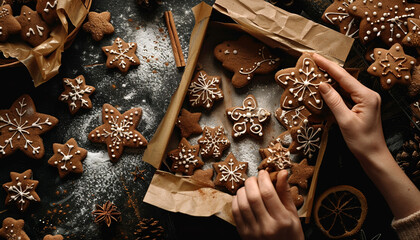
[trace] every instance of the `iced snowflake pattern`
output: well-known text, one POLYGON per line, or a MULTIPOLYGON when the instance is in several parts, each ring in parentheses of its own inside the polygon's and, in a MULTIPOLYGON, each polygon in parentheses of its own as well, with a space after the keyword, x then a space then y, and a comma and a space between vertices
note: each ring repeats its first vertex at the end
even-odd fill
POLYGON ((92 94, 95 89, 93 87, 86 85, 83 76, 78 76, 78 77, 73 80, 75 81, 72 81, 72 79, 65 78, 63 81, 66 86, 66 88, 64 92, 60 95, 60 100, 63 101, 68 101, 69 106, 72 113, 76 112, 79 108, 90 108, 91 104, 89 99, 89 95, 92 94))
POLYGON ((228 139, 225 135, 224 133, 224 129, 221 125, 214 130, 214 128, 205 127, 204 130, 203 137, 198 140, 198 144, 200 144, 201 150, 201 152, 200 152, 202 156, 211 156, 217 159, 221 157, 222 155, 223 150, 227 148, 230 144, 229 140, 228 139))
POLYGON ((296 150, 300 151, 302 150, 304 154, 309 156, 311 159, 313 151, 314 152, 320 148, 320 144, 321 140, 320 135, 322 131, 322 128, 320 127, 309 126, 307 120, 305 120, 304 123, 297 132, 297 143, 302 144, 297 147, 296 146, 296 150))
POLYGON ((208 109, 212 107, 215 100, 223 98, 222 91, 217 87, 220 82, 219 77, 214 77, 208 78, 207 74, 202 71, 200 71, 198 76, 197 81, 193 81, 189 87, 190 102, 193 107, 202 105, 208 109))
POLYGON ((287 148, 285 148, 280 144, 282 143, 278 143, 271 147, 267 149, 270 154, 266 160, 267 165, 268 164, 273 164, 277 169, 275 170, 281 170, 290 167, 291 165, 290 153, 287 148))
MULTIPOLYGON (((329 12, 325 12, 324 16, 331 24, 338 25, 343 22, 349 20, 348 24, 342 28, 345 30, 345 35, 351 37, 357 37, 357 35, 359 31, 358 26, 355 22, 355 18, 348 13, 349 7, 354 1, 355 0, 343 0, 340 5, 339 1, 338 3, 334 2, 330 7, 334 5, 339 5, 336 9, 337 12, 329 12)), ((330 9, 328 7, 327 11, 330 9)))
POLYGON ((131 63, 134 64, 139 64, 137 58, 133 52, 132 57, 128 54, 131 49, 135 50, 137 46, 136 43, 127 43, 126 42, 127 46, 126 48, 123 47, 123 43, 125 43, 121 38, 116 38, 114 44, 115 45, 116 43, 117 47, 117 50, 112 49, 108 47, 104 47, 105 52, 110 54, 111 55, 111 60, 106 60, 109 61, 109 65, 113 65, 117 61, 120 68, 125 69, 127 68, 125 67, 131 63), (127 60, 128 62, 125 61, 127 60))
POLYGON ((29 205, 29 201, 40 201, 39 196, 36 194, 35 189, 38 185, 38 181, 30 179, 32 175, 32 170, 28 170, 23 173, 19 173, 11 172, 10 175, 12 182, 6 183, 3 186, 5 190, 6 190, 8 194, 6 200, 7 204, 12 202, 16 203, 21 211, 24 211, 29 205))
POLYGON ((31 201, 37 201, 31 193, 34 189, 34 183, 25 186, 25 189, 22 188, 22 183, 20 182, 16 183, 18 184, 9 187, 8 190, 8 191, 11 195, 9 202, 13 202, 14 201, 21 205, 20 210, 23 211, 23 207, 26 201, 26 200, 31 201))
POLYGON ((227 165, 218 164, 219 169, 221 173, 220 181, 223 182, 230 182, 231 190, 235 189, 235 185, 240 184, 240 183, 245 181, 245 176, 244 178, 242 171, 246 171, 246 167, 247 165, 243 163, 242 164, 240 163, 235 166, 235 163, 232 157, 230 157, 228 162, 227 165))

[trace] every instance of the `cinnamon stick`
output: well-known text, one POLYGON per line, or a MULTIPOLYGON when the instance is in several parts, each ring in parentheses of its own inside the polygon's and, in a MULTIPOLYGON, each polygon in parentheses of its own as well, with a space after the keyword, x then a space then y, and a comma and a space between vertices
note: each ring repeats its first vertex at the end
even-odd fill
POLYGON ((164 15, 165 21, 167 26, 170 39, 175 61, 177 67, 184 67, 185 65, 185 61, 179 39, 174 20, 173 15, 171 11, 165 11, 164 15))

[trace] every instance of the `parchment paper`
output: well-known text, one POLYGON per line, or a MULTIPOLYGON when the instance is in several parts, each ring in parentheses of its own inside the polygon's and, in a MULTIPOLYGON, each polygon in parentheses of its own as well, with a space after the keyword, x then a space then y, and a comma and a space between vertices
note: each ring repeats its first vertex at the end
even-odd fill
POLYGON ((47 81, 58 74, 59 68, 61 64, 61 54, 64 50, 65 43, 69 34, 69 25, 66 16, 69 18, 73 26, 77 27, 81 25, 87 14, 88 10, 81 0, 60 0, 57 5, 57 14, 60 20, 60 23, 56 25, 50 34, 50 38, 45 41, 45 42, 34 48, 22 41, 10 43, 11 42, 0 43, 0 50, 6 58, 11 57, 16 58, 25 65, 34 81, 34 85, 37 86, 47 81))

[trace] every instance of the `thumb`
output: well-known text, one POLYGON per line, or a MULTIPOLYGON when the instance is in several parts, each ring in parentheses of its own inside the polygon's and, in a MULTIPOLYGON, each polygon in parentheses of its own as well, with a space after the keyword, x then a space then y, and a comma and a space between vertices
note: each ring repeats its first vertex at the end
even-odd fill
POLYGON ((336 119, 338 123, 340 123, 347 119, 351 113, 350 109, 347 106, 344 102, 342 98, 336 90, 332 88, 330 84, 324 83, 320 83, 319 88, 320 92, 325 102, 328 106, 332 112, 336 119))
POLYGON ((288 172, 285 170, 281 170, 277 175, 276 190, 279 197, 281 201, 287 210, 294 212, 296 212, 296 206, 294 205, 292 197, 290 193, 290 189, 289 185, 287 181, 288 172))

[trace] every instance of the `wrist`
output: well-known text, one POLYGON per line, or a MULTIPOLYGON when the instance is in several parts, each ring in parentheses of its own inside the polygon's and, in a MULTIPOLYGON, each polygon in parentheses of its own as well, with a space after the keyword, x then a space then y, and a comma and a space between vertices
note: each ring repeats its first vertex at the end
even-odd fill
POLYGON ((392 156, 392 155, 387 147, 385 142, 381 143, 378 143, 365 149, 366 150, 359 154, 355 155, 364 169, 365 169, 365 171, 373 170, 377 171, 378 170, 386 165, 390 162, 395 163, 395 161, 392 156))

